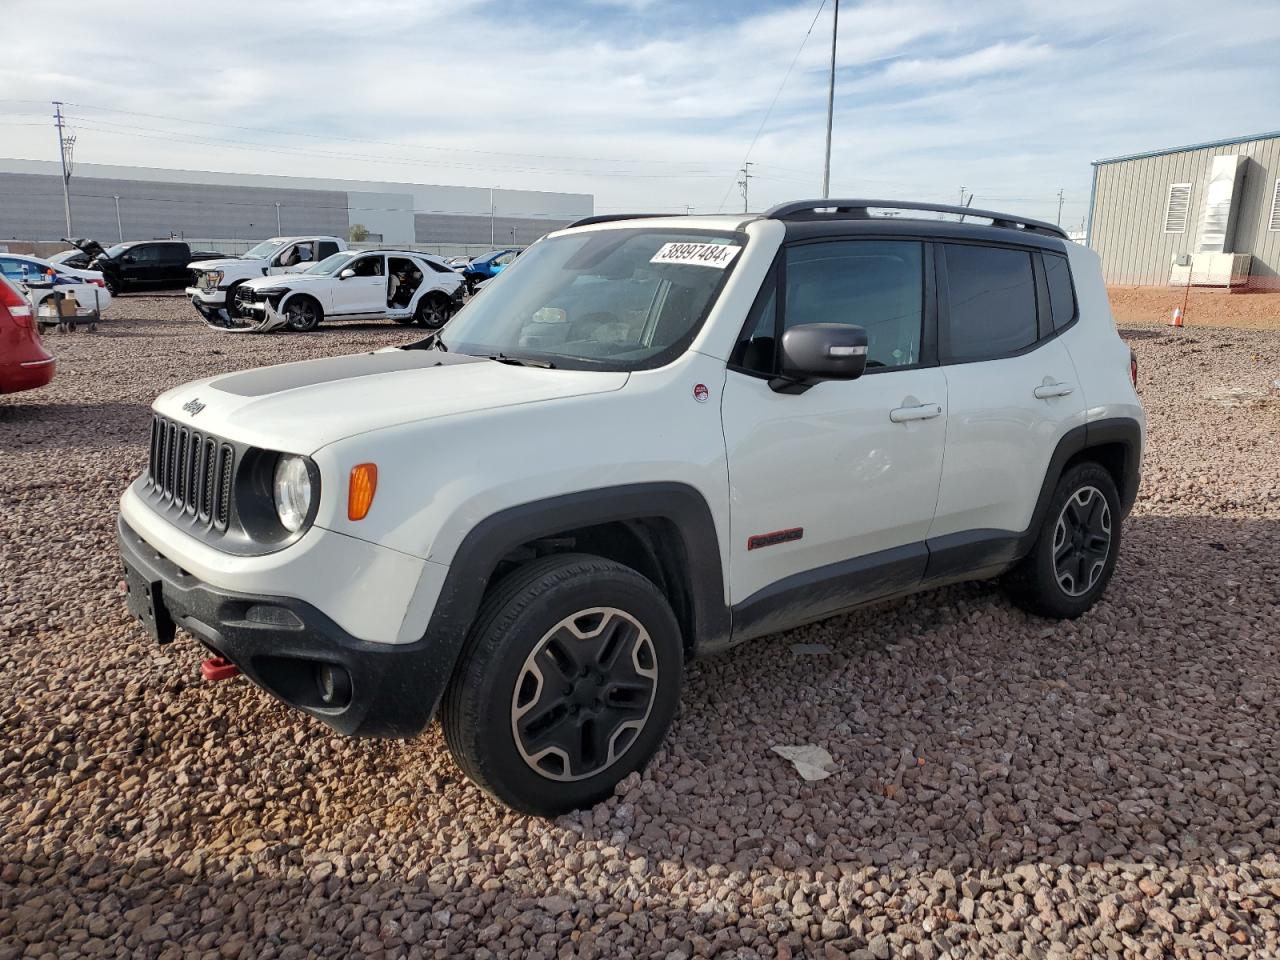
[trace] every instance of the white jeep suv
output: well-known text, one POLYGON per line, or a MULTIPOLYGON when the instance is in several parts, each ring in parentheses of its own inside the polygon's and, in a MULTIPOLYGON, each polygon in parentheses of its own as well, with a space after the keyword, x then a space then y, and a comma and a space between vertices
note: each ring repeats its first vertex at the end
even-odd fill
POLYGON ((464 277, 438 257, 412 251, 390 250, 351 250, 336 253, 301 272, 255 278, 238 285, 225 323, 210 321, 213 328, 238 332, 268 332, 284 328, 297 331, 313 330, 323 320, 389 319, 400 324, 416 323, 433 330, 443 325, 461 305, 466 290, 464 277))
POLYGON ((952 582, 1001 576, 1015 602, 1046 618, 1079 617, 1101 598, 1117 562, 1122 521, 1135 500, 1146 421, 1134 389, 1132 356, 1115 331, 1096 255, 1051 225, 989 212, 885 201, 823 200, 786 204, 758 216, 592 218, 541 239, 439 332, 403 349, 276 366, 216 377, 170 390, 156 401, 149 467, 123 495, 118 528, 131 608, 161 643, 180 626, 274 695, 346 734, 413 737, 439 712, 452 754, 471 779, 510 806, 546 816, 598 801, 653 754, 675 716, 685 660, 877 601, 952 582), (963 214, 965 222, 934 220, 935 212, 963 214))

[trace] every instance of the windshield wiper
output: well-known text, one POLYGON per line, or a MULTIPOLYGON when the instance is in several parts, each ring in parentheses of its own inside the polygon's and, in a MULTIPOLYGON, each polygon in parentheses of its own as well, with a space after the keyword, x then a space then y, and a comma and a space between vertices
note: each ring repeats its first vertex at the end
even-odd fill
POLYGON ((498 353, 493 355, 487 355, 486 359, 492 360, 511 365, 532 367, 548 369, 554 369, 555 365, 552 362, 545 360, 522 357, 509 356, 502 353, 498 353))
POLYGON ((429 335, 423 339, 400 347, 399 349, 406 350, 418 349, 423 350, 430 350, 434 349, 443 352, 448 352, 448 349, 440 337, 439 332, 429 334, 429 335))

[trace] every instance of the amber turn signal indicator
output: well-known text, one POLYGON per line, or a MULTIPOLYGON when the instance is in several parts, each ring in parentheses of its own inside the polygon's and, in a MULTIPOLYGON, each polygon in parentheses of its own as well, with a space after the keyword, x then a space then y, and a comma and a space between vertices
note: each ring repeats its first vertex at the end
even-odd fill
POLYGON ((363 463, 352 468, 349 481, 348 520, 357 521, 364 519, 368 514, 376 491, 378 471, 375 463, 363 463))

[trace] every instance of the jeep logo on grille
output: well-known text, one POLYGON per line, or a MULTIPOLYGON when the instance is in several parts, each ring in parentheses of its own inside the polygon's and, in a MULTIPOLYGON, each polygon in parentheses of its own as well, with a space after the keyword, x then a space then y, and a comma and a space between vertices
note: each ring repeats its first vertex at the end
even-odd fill
POLYGON ((205 404, 201 403, 198 399, 193 399, 184 404, 182 409, 192 416, 199 414, 205 408, 205 404))

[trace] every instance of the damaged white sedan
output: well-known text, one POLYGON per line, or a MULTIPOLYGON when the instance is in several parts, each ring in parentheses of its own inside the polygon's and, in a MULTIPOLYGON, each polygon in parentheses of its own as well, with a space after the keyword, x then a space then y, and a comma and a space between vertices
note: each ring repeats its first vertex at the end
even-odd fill
POLYGON ((237 332, 268 332, 285 328, 296 331, 314 330, 324 319, 355 320, 388 319, 400 324, 416 323, 429 329, 439 329, 461 305, 466 286, 463 277, 436 257, 411 251, 381 250, 373 251, 343 251, 332 255, 300 273, 260 277, 245 282, 236 289, 234 302, 228 306, 225 317, 206 317, 207 324, 216 329, 237 332))

